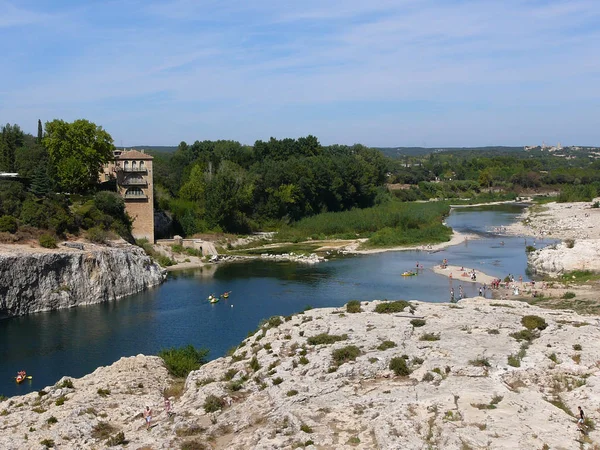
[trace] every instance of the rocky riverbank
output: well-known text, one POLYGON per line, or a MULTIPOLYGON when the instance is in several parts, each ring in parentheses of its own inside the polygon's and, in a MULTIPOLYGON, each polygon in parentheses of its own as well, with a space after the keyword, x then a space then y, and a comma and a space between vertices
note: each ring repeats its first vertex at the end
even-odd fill
POLYGON ((128 441, 128 448, 263 449, 320 449, 525 448, 594 448, 600 437, 593 425, 600 417, 597 407, 600 397, 600 342, 599 317, 579 315, 570 311, 551 311, 512 301, 499 302, 478 298, 461 300, 457 305, 414 302, 391 313, 377 313, 383 302, 361 303, 361 312, 350 313, 344 308, 315 309, 287 318, 272 318, 264 328, 242 342, 233 355, 212 361, 188 376, 184 387, 169 378, 159 358, 142 356, 125 358, 78 380, 62 380, 38 393, 0 401, 0 447, 5 449, 40 448, 51 442, 58 448, 102 448, 117 441, 128 441), (587 435, 577 430, 574 414, 581 405, 590 419, 587 435), (163 407, 162 391, 170 388, 175 416, 169 419, 163 407), (140 414, 145 405, 153 408, 153 428, 148 431, 140 414))
POLYGON ((164 270, 153 261, 141 248, 127 244, 120 244, 113 246, 102 246, 89 243, 75 243, 70 247, 62 246, 57 249, 32 248, 26 245, 0 245, 0 318, 103 302, 117 299, 143 290, 159 284, 165 279, 164 270))

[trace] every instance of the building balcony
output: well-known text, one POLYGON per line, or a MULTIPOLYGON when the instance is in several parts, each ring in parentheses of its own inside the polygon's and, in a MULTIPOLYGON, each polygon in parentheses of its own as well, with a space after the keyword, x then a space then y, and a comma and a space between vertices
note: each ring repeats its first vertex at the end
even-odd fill
POLYGON ((127 200, 147 200, 147 195, 143 193, 134 193, 128 192, 124 194, 124 199, 127 200))
POLYGON ((148 172, 146 167, 123 167, 117 166, 115 170, 128 173, 144 173, 148 172))
POLYGON ((121 179, 120 184, 123 186, 147 186, 148 184, 147 180, 142 178, 138 179, 137 178, 129 179, 126 178, 122 180, 121 179))

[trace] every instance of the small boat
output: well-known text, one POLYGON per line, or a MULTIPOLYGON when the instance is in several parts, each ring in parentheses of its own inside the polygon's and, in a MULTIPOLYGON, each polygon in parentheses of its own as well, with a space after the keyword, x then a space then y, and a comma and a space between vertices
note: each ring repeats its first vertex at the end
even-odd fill
POLYGON ((19 371, 15 379, 18 384, 22 383, 25 379, 30 378, 31 378, 31 376, 27 376, 25 371, 19 371))
POLYGON ((409 276, 413 276, 418 275, 414 272, 404 272, 400 275, 405 277, 409 276))
POLYGON ((211 295, 208 296, 208 301, 211 303, 215 303, 219 301, 219 298, 216 296, 211 294, 211 295))
POLYGON ((222 297, 226 299, 230 297, 229 296, 231 292, 232 291, 229 291, 224 293, 223 292, 222 297))

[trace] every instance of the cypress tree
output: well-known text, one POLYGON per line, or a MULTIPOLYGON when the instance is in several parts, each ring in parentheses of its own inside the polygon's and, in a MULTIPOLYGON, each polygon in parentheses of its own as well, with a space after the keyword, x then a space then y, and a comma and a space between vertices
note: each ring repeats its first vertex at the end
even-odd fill
POLYGON ((37 140, 38 144, 41 144, 43 136, 43 131, 42 124, 40 119, 38 119, 38 125, 37 140))
POLYGON ((47 172, 47 168, 46 164, 40 164, 37 169, 32 178, 30 189, 32 193, 39 197, 46 195, 50 192, 51 182, 47 172))

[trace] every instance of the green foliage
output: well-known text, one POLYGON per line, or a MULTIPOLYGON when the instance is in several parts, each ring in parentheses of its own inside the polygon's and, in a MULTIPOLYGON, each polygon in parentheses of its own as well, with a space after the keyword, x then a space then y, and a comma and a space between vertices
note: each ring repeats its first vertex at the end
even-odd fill
POLYGON ((56 402, 55 400, 55 405, 58 406, 62 406, 66 400, 65 396, 60 396, 62 397, 57 398, 56 402))
POLYGON ((393 371, 396 376, 406 376, 410 375, 411 371, 407 364, 405 359, 401 357, 395 357, 390 360, 389 369, 393 371))
POLYGON ((431 333, 424 333, 419 339, 419 340, 424 341, 438 341, 440 340, 440 336, 439 334, 431 333))
POLYGON ((312 336, 307 339, 307 343, 311 345, 329 345, 341 341, 349 339, 346 334, 342 335, 331 335, 327 333, 322 333, 315 336, 312 336))
POLYGON ((392 341, 386 340, 387 341, 383 341, 377 348, 382 351, 387 350, 387 349, 396 347, 397 345, 396 343, 392 341))
POLYGON ((80 119, 70 123, 59 120, 48 121, 45 126, 46 134, 43 140, 44 147, 48 149, 51 162, 56 168, 56 174, 59 185, 64 190, 70 192, 86 192, 98 183, 98 176, 103 164, 111 160, 114 147, 112 137, 100 127, 84 119, 80 119))
POLYGON ((477 367, 487 367, 485 368, 491 367, 491 365, 488 359, 484 357, 480 356, 473 360, 470 360, 469 363, 470 364, 477 367))
POLYGON ((212 394, 211 394, 206 397, 204 402, 203 407, 206 413, 212 413, 220 410, 226 405, 223 399, 212 394))
POLYGON ((576 242, 572 239, 565 239, 565 241, 564 241, 567 248, 572 249, 574 247, 575 243, 576 242))
POLYGON ((0 218, 0 232, 2 232, 15 233, 18 229, 18 223, 15 217, 9 215, 5 215, 1 217, 0 218))
POLYGON ((576 297, 576 295, 575 293, 571 291, 567 291, 560 297, 563 299, 572 299, 576 297))
POLYGON ((285 394, 289 397, 294 396, 298 394, 298 391, 296 390, 290 390, 285 394))
POLYGON ((380 313, 396 313, 403 312, 406 308, 411 306, 409 302, 402 300, 398 300, 398 301, 382 303, 378 304, 375 309, 375 312, 380 313))
POLYGON ((58 419, 56 417, 52 416, 51 417, 46 420, 46 421, 49 425, 54 424, 58 422, 58 419))
POLYGON ((531 253, 537 250, 537 248, 531 245, 527 245, 525 249, 526 253, 531 253))
POLYGON ((39 443, 47 448, 52 448, 56 445, 55 444, 54 440, 50 439, 45 439, 41 441, 39 443))
POLYGON ((539 332, 536 330, 534 330, 525 329, 518 332, 511 333, 510 336, 517 340, 518 341, 522 341, 531 342, 535 339, 539 337, 539 332))
POLYGON ((308 425, 303 423, 300 427, 300 430, 306 433, 313 433, 313 429, 308 425))
POLYGON ((284 381, 283 378, 279 377, 277 377, 272 380, 273 385, 278 385, 282 383, 284 381))
POLYGON ((363 310, 361 310, 361 305, 359 300, 350 300, 346 305, 346 311, 349 313, 359 313, 363 310))
POLYGON ((581 351, 582 350, 582 346, 579 344, 574 344, 573 346, 573 350, 577 351, 581 351))
POLYGON ((562 203, 565 202, 589 202, 593 200, 597 195, 597 191, 596 187, 592 185, 587 184, 585 185, 576 185, 566 186, 562 188, 556 202, 562 203))
POLYGON ((532 315, 526 315, 521 320, 522 325, 529 330, 533 330, 537 329, 540 330, 544 330, 548 325, 544 319, 538 316, 532 315))
POLYGON ((251 359, 250 363, 250 367, 254 372, 258 371, 261 367, 256 356, 255 356, 251 359))
POLYGON ((57 386, 60 388, 65 388, 74 389, 74 387, 73 383, 71 379, 67 378, 68 379, 62 380, 64 381, 57 386))
POLYGON ((335 365, 340 365, 346 362, 353 361, 362 353, 359 348, 353 345, 348 346, 337 349, 332 352, 332 358, 335 365))
POLYGON ((208 350, 204 349, 197 349, 191 345, 186 345, 188 346, 177 348, 173 348, 162 350, 157 355, 162 358, 169 373, 174 376, 180 378, 186 377, 190 372, 197 369, 206 362, 206 357, 208 354, 208 350))
POLYGON ((45 248, 57 248, 57 242, 55 238, 51 235, 47 234, 43 234, 39 237, 38 241, 40 245, 41 246, 45 248))
POLYGON ((119 431, 116 435, 110 437, 106 442, 107 446, 111 447, 116 446, 123 445, 127 443, 125 436, 123 431, 119 431))
POLYGON ((410 322, 413 327, 418 328, 416 327, 421 327, 425 325, 426 325, 426 320, 422 319, 412 319, 410 322))

